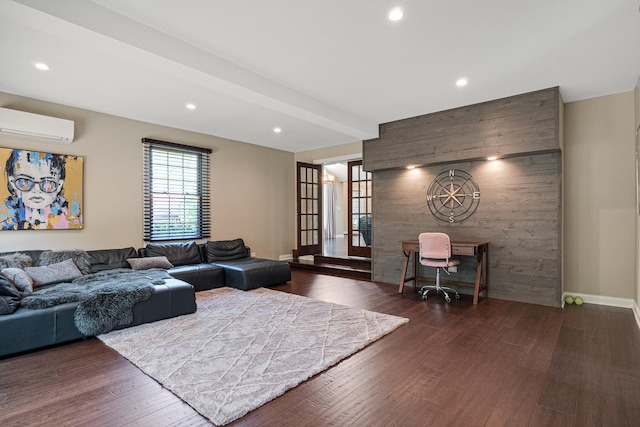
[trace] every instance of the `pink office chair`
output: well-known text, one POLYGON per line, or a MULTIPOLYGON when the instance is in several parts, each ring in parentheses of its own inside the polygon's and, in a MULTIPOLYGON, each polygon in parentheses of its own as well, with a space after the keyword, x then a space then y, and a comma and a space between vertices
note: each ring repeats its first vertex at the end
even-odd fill
POLYGON ((435 285, 426 285, 421 287, 419 292, 423 299, 427 300, 427 295, 430 290, 434 290, 438 293, 443 293, 447 303, 451 303, 451 299, 447 291, 454 292, 456 300, 460 298, 458 291, 449 287, 444 287, 440 285, 440 268, 448 274, 450 274, 447 268, 459 265, 461 261, 450 258, 451 245, 449 236, 445 233, 434 232, 430 233, 422 233, 419 235, 420 255, 420 263, 424 266, 436 268, 436 280, 435 285))

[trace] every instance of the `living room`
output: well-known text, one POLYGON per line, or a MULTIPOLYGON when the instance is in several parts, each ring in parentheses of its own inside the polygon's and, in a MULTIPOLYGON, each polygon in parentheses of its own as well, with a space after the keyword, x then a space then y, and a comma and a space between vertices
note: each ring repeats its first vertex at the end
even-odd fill
MULTIPOLYGON (((94 109, 90 103, 66 103, 44 93, 53 80, 38 70, 27 69, 33 59, 31 47, 18 55, 8 55, 25 29, 12 33, 20 20, 37 16, 52 26, 42 33, 60 38, 58 23, 64 10, 52 11, 42 2, 23 1, 3 3, 2 51, 12 64, 23 60, 24 87, 3 78, 0 84, 0 107, 72 120, 76 126, 73 144, 62 144, 17 137, 1 136, 0 147, 68 154, 85 158, 83 195, 85 222, 82 230, 1 231, 0 252, 36 249, 99 249, 143 246, 143 156, 141 139, 151 138, 211 149, 211 234, 217 241, 243 237, 255 256, 276 260, 288 260, 296 246, 296 162, 313 163, 323 159, 366 155, 363 141, 375 136, 356 137, 325 146, 294 142, 286 147, 271 130, 271 124, 261 123, 268 133, 253 140, 219 136, 196 126, 179 128, 166 122, 130 118, 128 99, 104 99, 121 106, 127 114, 94 109)), ((635 78, 631 85, 579 99, 572 99, 571 81, 551 78, 543 84, 516 90, 507 85, 492 98, 467 98, 455 92, 450 92, 450 106, 435 110, 424 108, 409 116, 402 112, 374 125, 500 99, 555 87, 564 98, 562 120, 562 226, 560 240, 562 244, 561 297, 554 301, 560 306, 565 295, 581 295, 587 305, 630 310, 640 329, 640 300, 636 158, 637 130, 640 125, 640 70, 636 59, 631 65, 635 78)), ((246 126, 243 119, 203 106, 199 109, 214 122, 223 116, 221 128, 246 126)), ((88 98, 109 98, 87 86, 75 87, 68 83, 58 91, 72 91, 88 98)), ((632 6, 634 30, 637 35, 637 2, 619 1, 616 10, 632 6)), ((346 120, 335 120, 321 136, 349 127, 346 120)), ((399 265, 383 282, 397 288, 399 265)), ((188 122, 195 122, 189 111, 176 109, 173 114, 188 122)), ((144 77, 137 74, 131 77, 130 86, 144 86, 144 77)), ((163 93, 147 93, 152 102, 163 103, 163 93)), ((106 69, 96 75, 93 84, 107 78, 110 70, 106 69)), ((283 133, 296 133, 293 118, 290 127, 281 124, 283 133)), ((63 65, 51 63, 53 73, 63 65)), ((196 86, 190 95, 195 95, 202 89, 196 86)), ((117 2, 93 2, 115 6, 117 2)), ((402 257, 399 242, 396 256, 402 257)), ((509 302, 517 302, 520 296, 514 296, 509 302)), ((65 2, 70 8, 78 2, 65 2)), ((592 66, 585 58, 584 68, 592 66)), ((589 16, 599 13, 595 8, 589 16)), ((200 81, 205 87, 211 83, 200 81)), ((328 287, 324 282, 318 288, 328 287)), ((300 282, 313 280, 306 277, 300 282)))

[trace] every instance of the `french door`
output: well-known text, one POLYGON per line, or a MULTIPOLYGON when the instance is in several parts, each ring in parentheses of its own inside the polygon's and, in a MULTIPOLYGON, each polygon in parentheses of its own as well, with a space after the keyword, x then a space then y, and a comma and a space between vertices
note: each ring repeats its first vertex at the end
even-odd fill
POLYGON ((362 164, 362 160, 348 162, 348 216, 349 220, 348 233, 348 255, 351 256, 371 257, 372 232, 372 173, 364 171, 362 164))
POLYGON ((322 254, 322 165, 318 165, 299 162, 297 164, 297 206, 298 252, 298 256, 307 255, 322 254))

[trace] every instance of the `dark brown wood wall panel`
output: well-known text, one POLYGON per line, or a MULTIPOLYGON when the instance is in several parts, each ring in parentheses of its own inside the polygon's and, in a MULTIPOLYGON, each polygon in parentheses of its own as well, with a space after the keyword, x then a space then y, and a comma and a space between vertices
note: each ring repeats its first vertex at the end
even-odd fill
POLYGON ((415 165, 430 165, 467 160, 478 160, 494 155, 505 157, 516 155, 540 152, 548 152, 560 149, 559 130, 558 126, 560 102, 558 88, 551 88, 526 94, 406 119, 380 125, 380 138, 364 141, 363 158, 365 170, 372 171, 415 165))
MULTIPOLYGON (((525 125, 512 126, 503 120, 499 124, 510 131, 494 130, 501 135, 531 135, 531 144, 537 146, 544 145, 546 149, 490 162, 483 160, 452 161, 411 170, 403 168, 373 170, 373 280, 398 284, 403 260, 400 240, 416 238, 423 231, 444 231, 455 240, 478 240, 489 241, 489 297, 556 306, 560 305, 562 298, 561 265, 561 241, 562 155, 559 149, 558 116, 525 125), (480 203, 474 215, 464 221, 453 224, 436 219, 431 213, 426 203, 426 190, 437 174, 450 169, 459 169, 471 174, 479 186, 481 194, 480 203)), ((385 133, 375 142, 380 150, 386 143, 386 137, 393 128, 395 132, 393 142, 386 147, 387 157, 392 158, 398 146, 412 146, 412 159, 421 156, 418 146, 403 142, 399 136, 402 128, 405 135, 428 134, 418 117, 384 125, 385 133), (412 131, 410 123, 420 128, 412 131)), ((537 117, 536 111, 525 112, 526 108, 545 110, 541 115, 548 115, 548 105, 554 104, 557 115, 557 89, 522 95, 523 99, 510 98, 518 123, 522 124, 521 116, 537 117)), ((461 256, 462 263, 458 273, 452 274, 451 279, 472 282, 475 277, 474 261, 461 256)), ((462 120, 454 127, 465 130, 471 114, 478 120, 481 114, 471 111, 478 106, 484 112, 488 103, 464 108, 466 115, 457 111, 452 115, 462 120)), ((456 150, 423 144, 429 155, 450 150, 453 156, 456 150)), ((437 132, 444 133, 440 120, 431 113, 422 120, 439 126, 437 132)), ((370 158, 371 144, 365 144, 363 153, 365 159, 370 158)), ((476 150, 489 148, 485 140, 475 141, 482 146, 476 150)), ((501 99, 496 105, 502 105, 501 111, 508 110, 501 99)), ((467 152, 475 150, 469 141, 467 152)), ((406 288, 404 292, 412 292, 414 288, 406 288)), ((451 141, 457 138, 451 133, 451 141)), ((471 291, 464 287, 463 292, 471 291)))

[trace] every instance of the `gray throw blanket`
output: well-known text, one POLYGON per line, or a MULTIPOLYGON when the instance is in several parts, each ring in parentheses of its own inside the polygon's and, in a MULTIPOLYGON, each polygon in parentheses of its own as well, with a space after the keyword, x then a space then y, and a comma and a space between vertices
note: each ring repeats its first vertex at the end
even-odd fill
POLYGON ((108 332, 118 326, 129 324, 133 321, 133 305, 138 302, 146 300, 154 293, 154 285, 164 283, 164 279, 172 277, 164 270, 158 269, 143 270, 115 269, 91 274, 76 278, 70 283, 62 283, 36 291, 24 297, 20 302, 23 307, 31 309, 42 309, 69 302, 78 302, 74 317, 75 324, 79 331, 86 335, 95 335, 108 332))

